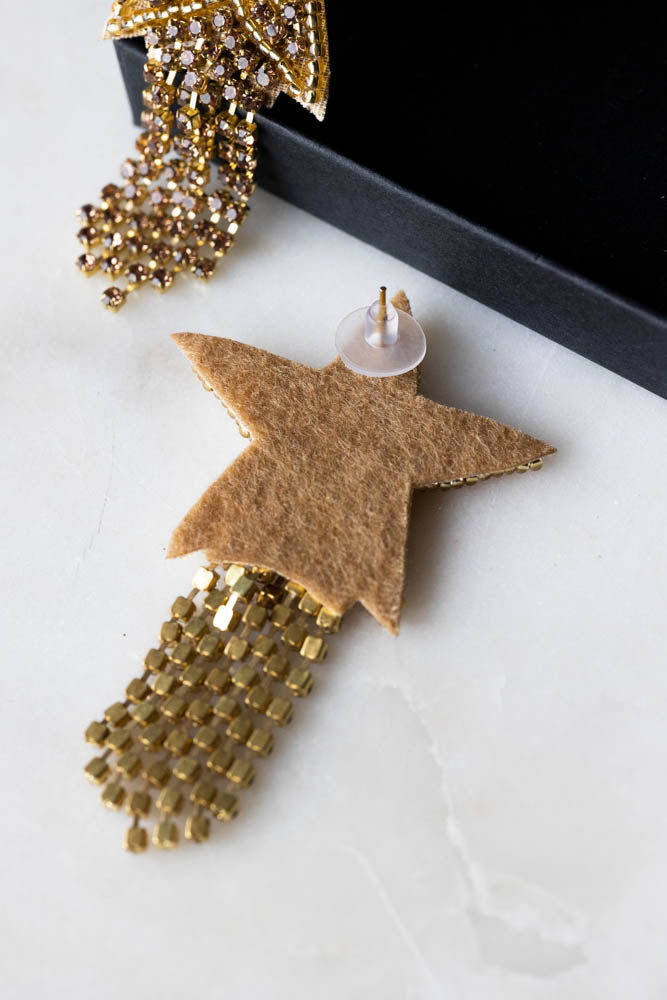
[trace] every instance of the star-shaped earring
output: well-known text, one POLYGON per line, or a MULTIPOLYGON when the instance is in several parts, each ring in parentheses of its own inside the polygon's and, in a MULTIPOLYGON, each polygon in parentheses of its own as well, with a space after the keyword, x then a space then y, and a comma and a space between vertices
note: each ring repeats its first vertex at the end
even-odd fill
MULTIPOLYGON (((168 554, 171 558, 202 549, 211 562, 262 565, 304 586, 313 597, 339 615, 358 601, 391 632, 397 633, 403 592, 408 525, 413 489, 436 486, 455 486, 518 470, 539 467, 542 458, 556 450, 544 442, 488 418, 435 403, 419 393, 417 371, 375 379, 349 370, 339 357, 320 371, 235 341, 182 332, 173 336, 203 382, 228 408, 252 443, 201 497, 174 532, 168 554)), ((409 311, 409 303, 402 293, 393 300, 398 308, 409 311)))

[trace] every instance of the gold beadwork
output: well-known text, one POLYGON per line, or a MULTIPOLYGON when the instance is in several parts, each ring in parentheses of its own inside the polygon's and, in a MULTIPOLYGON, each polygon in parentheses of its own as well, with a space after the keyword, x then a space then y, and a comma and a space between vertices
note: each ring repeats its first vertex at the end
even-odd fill
POLYGON ((213 707, 214 714, 226 721, 231 721, 234 717, 240 713, 240 707, 238 703, 232 695, 224 695, 216 701, 213 707))
POLYGON ((226 731, 229 738, 240 744, 244 744, 251 734, 253 727, 251 720, 246 716, 239 716, 232 720, 229 724, 226 731))
POLYGON ((107 708, 104 713, 105 719, 109 724, 115 727, 121 727, 125 725, 131 720, 126 706, 120 702, 116 702, 107 708))
POLYGON ((243 623, 249 625, 252 629, 261 630, 267 618, 267 609, 257 604, 249 604, 242 617, 243 623))
POLYGON ((245 759, 236 758, 226 772, 226 777, 234 784, 242 788, 248 787, 253 782, 255 775, 255 770, 251 762, 245 759))
POLYGON ((180 639, 182 632, 182 627, 179 621, 171 620, 173 621, 164 622, 161 627, 160 634, 161 641, 169 645, 177 643, 180 639))
POLYGON ((141 766, 141 759, 139 754, 135 751, 130 750, 124 753, 117 761, 115 766, 118 773, 127 778, 134 778, 138 773, 141 766))
POLYGON ((121 807, 125 797, 125 789, 121 781, 108 781, 105 786, 102 793, 101 800, 106 807, 116 811, 121 807))
POLYGON ((234 755, 230 749, 225 747, 221 747, 212 754, 207 761, 207 767, 220 775, 225 775, 230 767, 234 759, 234 755))
POLYGON ((309 615, 316 616, 321 608, 321 604, 314 599, 310 594, 306 593, 301 598, 298 605, 299 609, 309 615))
POLYGON ((162 713, 168 718, 174 720, 178 719, 184 715, 187 708, 187 701, 183 698, 177 695, 172 695, 162 704, 161 709, 162 713))
POLYGON ((129 748, 132 744, 132 736, 126 727, 112 731, 106 739, 106 745, 113 753, 120 753, 129 748))
POLYGON ((221 736, 217 728, 211 725, 204 725, 193 733, 193 741, 196 746, 207 753, 210 753, 217 745, 221 736))
POLYGON ((171 771, 165 760, 158 760, 153 762, 142 771, 142 775, 149 784, 158 789, 163 788, 167 783, 171 777, 171 771))
POLYGON ((150 838, 139 822, 152 813, 160 815, 152 841, 162 847, 175 846, 180 838, 176 821, 187 796, 192 802, 183 819, 186 839, 200 843, 208 836, 206 809, 218 819, 229 820, 238 812, 238 799, 224 789, 227 782, 241 792, 255 777, 253 758, 267 757, 274 746, 274 732, 292 719, 293 699, 310 693, 314 678, 304 661, 319 662, 327 649, 322 635, 308 635, 304 625, 305 615, 323 632, 335 630, 339 619, 315 603, 297 583, 290 584, 265 568, 233 566, 195 575, 195 592, 173 602, 178 616, 160 626, 161 645, 148 652, 144 665, 150 673, 134 679, 126 688, 127 702, 116 702, 108 708, 103 721, 89 724, 85 739, 102 748, 103 754, 87 764, 86 776, 103 787, 101 800, 111 810, 125 806, 135 821, 125 835, 126 849, 137 853, 146 849, 150 838), (224 641, 212 621, 221 609, 226 609, 231 633, 224 641), (248 579, 253 603, 246 603, 231 587, 245 590, 248 579), (288 638, 277 652, 276 637, 288 638), (294 599, 302 606, 295 621, 294 599), (224 655, 226 659, 215 666, 210 662, 224 655), (139 776, 146 785, 137 789, 139 776))
POLYGON ((284 631, 282 635, 283 642, 292 648, 296 649, 300 647, 306 636, 306 630, 300 623, 291 623, 284 631))
POLYGON ((222 654, 223 647, 221 642, 216 635, 207 635, 202 638, 198 644, 197 649, 198 654, 210 661, 215 661, 219 659, 222 654))
POLYGON ((199 843, 205 842, 209 838, 210 830, 210 822, 207 816, 199 814, 188 816, 185 826, 185 835, 186 839, 199 843))
POLYGON ((272 733, 267 728, 257 728, 252 730, 246 741, 246 746, 253 752, 262 757, 267 756, 272 751, 274 742, 272 733))
POLYGON ((317 636, 308 636, 303 642, 300 649, 301 655, 308 660, 315 662, 321 662, 325 659, 327 651, 327 646, 323 639, 317 636))
POLYGON ((140 678, 134 678, 126 687, 126 696, 131 702, 138 703, 147 697, 151 692, 151 688, 140 678))
POLYGON ((153 832, 153 844, 157 847, 163 849, 170 849, 175 848, 178 844, 178 827, 174 822, 167 820, 163 820, 156 825, 153 832))
POLYGON ((206 670, 198 665, 194 664, 187 667, 187 668, 183 673, 181 680, 182 684, 188 687, 193 688, 199 687, 203 684, 206 677, 206 670))
POLYGON ((100 784, 106 780, 110 772, 106 759, 101 757, 91 759, 84 769, 84 773, 93 783, 100 784))
POLYGON ((249 665, 244 665, 236 669, 237 670, 231 676, 232 683, 243 691, 247 691, 259 682, 260 679, 253 666, 249 665))
POLYGON ((211 809, 216 819, 229 821, 238 813, 238 801, 235 795, 224 791, 219 791, 211 804, 211 809))
POLYGON ((172 618, 186 621, 193 615, 195 608, 193 601, 189 598, 180 596, 173 602, 171 609, 172 618))
POLYGON ((206 566, 201 566, 196 572, 193 578, 192 583, 193 588, 202 591, 210 591, 215 587, 220 578, 218 574, 206 566))
POLYGON ((252 647, 252 654, 260 660, 265 660, 271 656, 276 651, 276 645, 273 639, 266 635, 262 634, 257 637, 252 647))
POLYGON ((302 697, 308 695, 312 689, 314 681, 313 677, 308 669, 296 667, 291 669, 285 680, 285 684, 291 692, 298 696, 302 697))
POLYGON ((258 712, 263 713, 266 711, 272 699, 272 694, 270 689, 262 684, 258 684, 247 692, 245 699, 245 704, 250 708, 258 712))
POLYGON ((179 813, 182 807, 183 801, 183 795, 181 790, 175 786, 171 786, 163 789, 158 798, 156 805, 158 810, 164 813, 174 815, 179 813))
POLYGON ((172 692, 178 685, 178 681, 175 675, 162 672, 157 674, 154 680, 153 687, 154 692, 160 696, 166 696, 172 692))
POLYGON ((175 777, 184 782, 190 784, 197 780, 201 772, 201 765, 197 759, 193 757, 185 756, 178 760, 173 769, 173 773, 175 777))
POLYGON ((294 615, 293 611, 289 606, 281 604, 277 604, 273 609, 270 621, 272 626, 282 630, 288 626, 292 620, 294 615))
POLYGON ((186 717, 198 725, 204 725, 208 720, 212 713, 212 708, 208 701, 198 698, 191 703, 186 712, 186 717))
POLYGON ((169 734, 165 742, 165 748, 172 754, 176 756, 182 756, 187 754, 192 744, 192 740, 189 734, 186 730, 177 728, 172 730, 169 734))
POLYGON ((278 697, 271 700, 265 710, 267 716, 275 723, 280 726, 288 725, 292 717, 293 709, 291 701, 285 698, 278 697))
POLYGON ((182 668, 194 660, 196 653, 195 648, 189 642, 182 641, 168 654, 169 660, 182 668))
POLYGON ((92 721, 86 729, 84 736, 86 742, 93 744, 99 747, 104 746, 105 740, 109 732, 108 726, 103 723, 96 721, 92 721))
POLYGON ((155 672, 156 673, 162 670, 168 662, 166 654, 163 650, 157 649, 151 649, 146 655, 144 662, 145 668, 151 672, 155 672))
POLYGON ((240 616, 238 612, 234 610, 234 606, 232 602, 227 602, 219 607, 213 618, 213 626, 223 632, 228 631, 232 631, 237 628, 240 620, 240 616))
POLYGON ((151 797, 146 791, 134 791, 128 801, 126 807, 127 812, 132 815, 144 818, 149 814, 151 806, 151 797))
POLYGON ((323 606, 317 614, 316 623, 325 633, 334 633, 339 631, 342 616, 338 615, 323 606))
POLYGON ((223 694, 230 686, 231 682, 230 677, 227 671, 216 667, 208 674, 204 682, 206 687, 216 694, 223 694))
POLYGON ((148 702, 143 702, 133 707, 132 714, 133 720, 143 726, 147 726, 152 723, 156 722, 159 716, 156 706, 152 703, 148 702))
POLYGON ((276 653, 268 659, 264 666, 265 673, 277 680, 282 680, 288 671, 289 665, 289 661, 287 657, 281 653, 276 653))
POLYGON ((223 605, 227 602, 227 596, 226 592, 219 590, 213 590, 205 595, 203 602, 203 609, 209 613, 214 614, 223 605))
POLYGON ((186 637, 194 642, 199 642, 208 630, 207 622, 201 618, 197 617, 191 619, 183 628, 183 633, 186 637))
POLYGON ((149 750, 154 751, 160 748, 166 737, 167 733, 166 726, 159 722, 156 722, 148 725, 139 735, 139 739, 143 747, 149 750))
POLYGON ((239 636, 233 636, 226 644, 224 652, 226 656, 235 661, 240 661, 246 658, 250 648, 247 640, 239 636))
POLYGON ((206 778, 202 778, 194 785, 191 791, 190 796, 191 801, 202 806, 208 806, 214 798, 217 791, 217 787, 215 782, 206 778))
POLYGON ((137 826, 132 826, 126 831, 124 845, 126 850, 132 853, 142 853, 148 848, 148 836, 147 832, 144 828, 137 826))

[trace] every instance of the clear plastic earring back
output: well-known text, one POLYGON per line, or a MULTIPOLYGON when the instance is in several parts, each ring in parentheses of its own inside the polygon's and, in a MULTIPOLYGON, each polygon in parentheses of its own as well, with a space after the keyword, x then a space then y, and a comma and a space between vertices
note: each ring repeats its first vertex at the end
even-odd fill
POLYGON ((336 348, 346 366, 356 372, 373 377, 385 377, 402 374, 415 368, 424 358, 426 351, 426 340, 422 328, 410 314, 397 309, 386 299, 386 287, 380 288, 380 297, 368 308, 357 309, 346 316, 339 325, 335 337, 336 348))

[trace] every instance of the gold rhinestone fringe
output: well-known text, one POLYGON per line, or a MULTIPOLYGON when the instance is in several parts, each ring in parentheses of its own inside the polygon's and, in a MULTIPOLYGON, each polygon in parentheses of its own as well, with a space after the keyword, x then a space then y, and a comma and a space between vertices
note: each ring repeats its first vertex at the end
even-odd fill
POLYGON ((142 674, 129 682, 123 699, 109 706, 101 719, 91 722, 84 738, 102 751, 85 766, 86 777, 102 787, 101 800, 110 810, 125 808, 132 820, 124 838, 127 851, 142 852, 150 845, 146 821, 153 815, 152 843, 159 848, 176 847, 183 831, 186 839, 201 843, 209 838, 210 818, 229 822, 238 812, 239 792, 254 781, 256 760, 272 752, 275 730, 290 723, 295 699, 309 695, 314 683, 313 668, 324 660, 327 650, 325 635, 338 631, 342 619, 313 599, 301 586, 262 568, 234 565, 200 567, 194 575, 191 592, 174 600, 169 619, 161 625, 158 644, 145 655, 142 674))
POLYGON ((255 187, 257 131, 256 111, 272 103, 281 88, 308 105, 323 100, 325 82, 318 73, 326 41, 323 8, 318 19, 314 3, 229 2, 129 3, 114 4, 114 15, 106 25, 109 38, 143 33, 147 50, 144 77, 142 132, 136 142, 137 155, 121 164, 121 181, 104 186, 97 204, 84 204, 78 212, 81 227, 76 235, 84 250, 75 263, 86 277, 100 270, 113 282, 102 292, 101 301, 111 311, 119 310, 131 292, 148 283, 162 293, 172 287, 176 274, 189 271, 204 281, 213 275, 218 260, 227 254, 248 211, 248 201, 255 187))

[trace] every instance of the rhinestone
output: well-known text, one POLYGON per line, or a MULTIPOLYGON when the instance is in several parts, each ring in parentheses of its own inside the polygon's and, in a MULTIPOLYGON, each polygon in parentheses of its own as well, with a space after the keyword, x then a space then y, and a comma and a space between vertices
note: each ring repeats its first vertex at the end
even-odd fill
POLYGON ((293 20, 296 14, 296 11, 294 7, 290 5, 287 5, 283 7, 282 13, 283 17, 287 20, 293 20))
POLYGON ((270 78, 265 69, 261 68, 256 75, 256 80, 258 85, 262 87, 267 87, 270 83, 270 78))
POLYGON ((97 207, 91 204, 84 204, 76 213, 77 217, 88 222, 94 221, 97 217, 99 213, 97 207))
POLYGON ((236 44, 236 40, 234 36, 230 34, 231 35, 227 35, 224 41, 224 44, 227 49, 232 50, 236 44))
POLYGON ((200 34, 202 29, 200 21, 194 20, 189 23, 188 28, 190 33, 195 36, 200 34))
POLYGON ((105 201, 113 200, 119 193, 119 189, 117 185, 111 183, 104 186, 101 192, 101 198, 105 201))
POLYGON ((133 289, 147 279, 149 272, 145 265, 138 263, 129 266, 125 273, 128 286, 128 289, 133 289))
POLYGON ((186 50, 181 53, 180 61, 183 66, 190 66, 194 61, 194 55, 190 50, 186 50))
POLYGON ((233 242, 233 238, 228 233, 218 232, 213 235, 209 241, 209 245, 217 257, 222 257, 230 248, 233 242))
POLYGON ((166 291, 173 283, 174 278, 173 274, 169 269, 159 268, 154 270, 151 279, 151 284, 161 292, 166 291))
POLYGON ((85 246, 89 247, 94 245, 99 242, 100 236, 98 230, 93 226, 86 226, 79 230, 77 237, 80 242, 85 246))
POLYGON ((226 16, 218 12, 213 18, 213 22, 214 27, 220 29, 224 27, 227 22, 226 16))
POLYGON ((223 95, 226 100, 231 101, 235 99, 237 94, 237 90, 235 86, 228 84, 223 91, 223 95))
POLYGON ((194 249, 188 245, 183 247, 177 248, 173 251, 172 260, 177 270, 183 267, 190 267, 195 260, 197 255, 194 249))
POLYGON ((91 253, 85 253, 78 257, 75 263, 78 269, 87 276, 95 272, 99 265, 98 257, 91 253))
POLYGON ((101 262, 101 267, 104 272, 114 276, 120 273, 123 268, 123 262, 120 257, 114 255, 103 258, 101 262))
POLYGON ((194 71, 190 70, 184 75, 183 82, 186 87, 190 89, 194 88, 197 84, 199 80, 199 75, 194 71))
POLYGON ((159 38, 157 34, 154 30, 150 30, 145 34, 145 39, 149 46, 154 47, 159 44, 159 38))
POLYGON ((102 292, 101 299, 102 304, 108 309, 112 311, 117 311, 126 302, 126 293, 115 285, 102 292))

